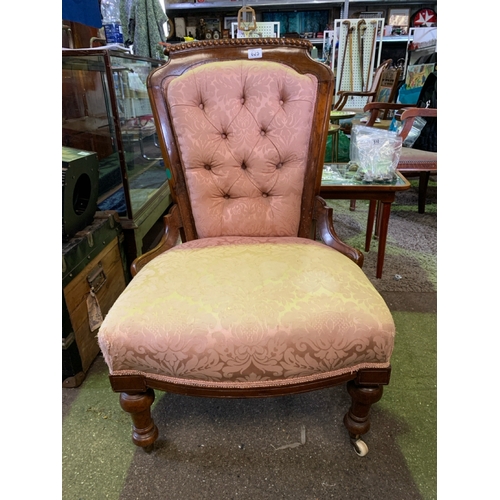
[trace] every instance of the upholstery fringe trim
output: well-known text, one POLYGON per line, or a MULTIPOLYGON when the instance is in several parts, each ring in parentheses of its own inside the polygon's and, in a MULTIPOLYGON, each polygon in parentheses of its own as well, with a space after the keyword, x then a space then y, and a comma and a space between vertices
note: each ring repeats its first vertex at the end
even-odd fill
POLYGON ((207 388, 241 389, 254 388, 263 388, 289 386, 331 378, 349 373, 353 373, 363 369, 382 368, 389 368, 390 362, 384 363, 365 363, 325 373, 287 379, 260 381, 230 382, 221 382, 186 379, 145 372, 136 370, 119 370, 110 372, 110 375, 117 376, 143 376, 143 377, 177 385, 194 387, 207 388))

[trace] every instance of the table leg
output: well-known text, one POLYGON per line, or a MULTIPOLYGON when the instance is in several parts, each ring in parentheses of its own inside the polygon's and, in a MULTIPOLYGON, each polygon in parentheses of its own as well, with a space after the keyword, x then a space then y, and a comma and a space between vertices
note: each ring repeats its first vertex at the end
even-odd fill
POLYGON ((381 202, 381 213, 379 231, 379 243, 377 259, 376 277, 381 279, 385 254, 386 240, 387 238, 388 226, 391 208, 391 202, 381 202))
POLYGON ((370 246, 375 218, 375 213, 377 205, 377 200, 370 200, 369 205, 368 218, 366 231, 365 244, 365 250, 367 253, 370 249, 370 246))
POLYGON ((332 139, 332 163, 338 163, 338 153, 339 137, 340 127, 337 119, 331 119, 330 122, 331 126, 330 131, 332 139))
POLYGON ((430 176, 430 170, 425 172, 420 172, 419 177, 419 182, 418 205, 418 213, 422 214, 425 213, 426 195, 429 180, 430 176))
POLYGON ((340 130, 337 130, 335 134, 335 158, 334 162, 337 163, 338 161, 338 156, 339 138, 339 134, 340 130))
POLYGON ((375 225, 374 237, 376 240, 379 236, 382 212, 380 206, 380 202, 377 202, 376 212, 375 225))

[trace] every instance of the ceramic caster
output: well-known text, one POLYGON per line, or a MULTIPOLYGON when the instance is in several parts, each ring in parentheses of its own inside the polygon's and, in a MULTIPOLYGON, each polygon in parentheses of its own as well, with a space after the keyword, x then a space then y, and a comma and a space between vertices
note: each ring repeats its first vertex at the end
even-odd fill
POLYGON ((359 439, 352 440, 351 443, 357 455, 362 457, 367 455, 368 451, 368 447, 364 441, 358 438, 359 439))

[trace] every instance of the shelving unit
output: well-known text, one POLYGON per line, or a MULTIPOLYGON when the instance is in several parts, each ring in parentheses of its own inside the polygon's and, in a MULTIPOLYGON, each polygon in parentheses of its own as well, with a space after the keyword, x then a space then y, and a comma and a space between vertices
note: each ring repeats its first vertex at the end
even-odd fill
POLYGON ((250 4, 253 8, 260 7, 272 7, 274 8, 278 6, 298 8, 306 8, 310 9, 320 5, 326 5, 331 6, 332 4, 341 5, 345 5, 344 1, 333 2, 326 0, 314 0, 314 2, 303 1, 291 2, 288 0, 276 0, 272 1, 268 0, 252 0, 249 2, 243 2, 242 0, 230 1, 232 2, 217 0, 208 0, 200 3, 188 2, 166 3, 167 15, 169 10, 187 10, 210 9, 239 9, 245 4, 250 4))
MULTIPOLYGON (((269 18, 269 14, 275 13, 280 14, 288 13, 292 15, 305 11, 310 12, 326 12, 326 21, 316 28, 302 31, 314 31, 315 34, 323 31, 328 23, 333 22, 334 17, 339 17, 344 2, 330 2, 322 0, 291 2, 287 0, 278 0, 274 1, 264 0, 257 0, 249 2, 244 2, 240 0, 232 1, 212 1, 208 0, 200 3, 189 2, 183 3, 166 3, 166 13, 171 19, 186 17, 186 24, 192 26, 202 17, 206 23, 208 18, 218 18, 220 23, 220 29, 229 29, 231 34, 231 22, 235 22, 238 10, 247 3, 254 8, 257 16, 257 22, 278 22, 282 20, 269 18)), ((286 23, 280 23, 281 37, 284 33, 297 31, 294 29, 287 29, 286 23)), ((172 43, 183 40, 177 40, 173 37, 172 43)), ((314 42, 319 45, 321 41, 314 42)))
MULTIPOLYGON (((225 18, 233 17, 233 22, 238 10, 245 4, 250 4, 256 11, 258 21, 270 21, 262 18, 268 13, 277 11, 281 13, 303 11, 329 11, 328 23, 332 25, 334 20, 342 18, 344 11, 348 11, 354 8, 362 10, 372 8, 369 2, 353 2, 339 1, 330 2, 326 0, 302 1, 292 2, 288 0, 257 0, 244 2, 240 0, 231 1, 215 0, 206 0, 200 3, 194 1, 166 3, 166 11, 168 16, 173 19, 178 18, 186 18, 182 21, 187 25, 188 17, 193 23, 197 17, 214 17, 220 18, 220 29, 229 29, 231 34, 231 24, 224 25, 225 18)), ((386 36, 377 38, 377 49, 386 43, 382 59, 390 58, 394 60, 405 58, 406 46, 408 35, 386 36)), ((323 48, 323 38, 317 37, 315 32, 315 36, 307 38, 318 50, 318 59, 324 59, 323 48)), ((287 31, 285 25, 281 22, 280 31, 282 37, 287 31)), ((380 6, 387 4, 392 7, 395 2, 380 0, 380 6)), ((183 40, 172 38, 171 43, 183 40)), ((325 31, 322 26, 316 32, 325 31)), ((189 24, 193 33, 193 24, 189 24)), ((388 8, 382 11, 388 13, 388 8)))

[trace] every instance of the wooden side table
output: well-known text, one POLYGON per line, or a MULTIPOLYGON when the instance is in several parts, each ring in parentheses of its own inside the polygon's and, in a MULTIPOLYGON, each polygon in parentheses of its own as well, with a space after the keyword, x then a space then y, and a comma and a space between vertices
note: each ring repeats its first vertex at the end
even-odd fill
POLYGON ((320 195, 326 199, 360 199, 369 200, 370 204, 365 241, 365 251, 369 251, 374 226, 377 203, 380 203, 377 218, 376 233, 378 233, 379 245, 377 258, 376 277, 381 279, 383 267, 391 205, 395 198, 396 192, 410 189, 410 184, 400 172, 396 171, 396 176, 392 181, 385 183, 365 183, 355 178, 355 172, 346 171, 347 164, 324 164, 320 195))

